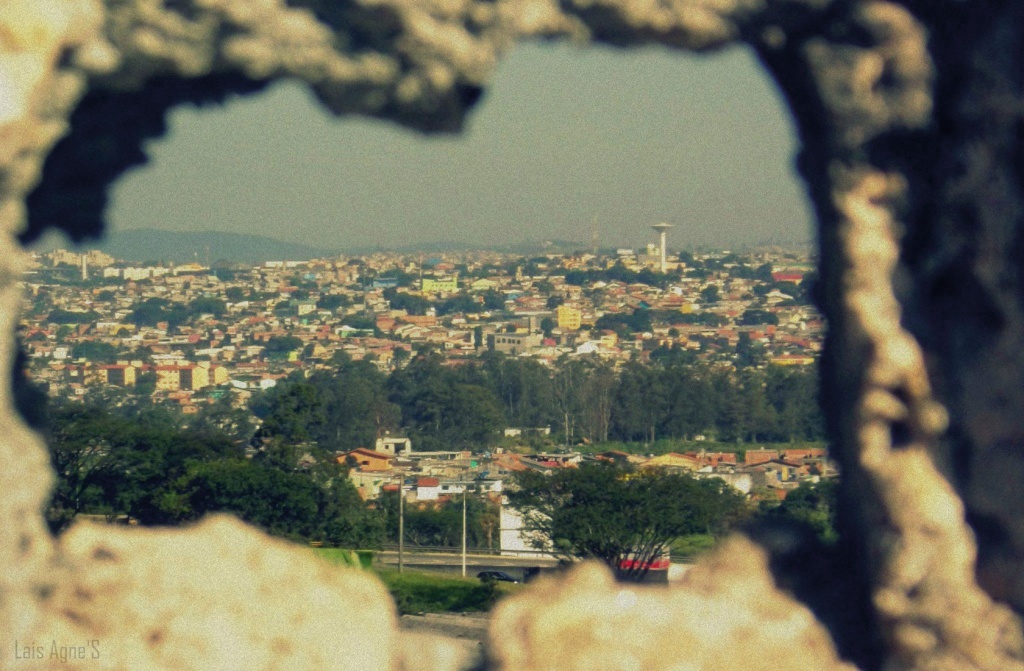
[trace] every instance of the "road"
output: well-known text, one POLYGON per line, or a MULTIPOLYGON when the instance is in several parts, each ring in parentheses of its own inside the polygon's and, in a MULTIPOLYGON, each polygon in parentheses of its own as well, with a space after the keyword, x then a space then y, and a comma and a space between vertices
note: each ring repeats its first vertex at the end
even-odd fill
MULTIPOLYGON (((557 568, 559 564, 558 560, 545 557, 515 557, 484 554, 479 555, 467 554, 466 563, 466 576, 473 576, 482 571, 493 570, 504 571, 516 578, 522 580, 541 571, 547 571, 557 568)), ((404 566, 409 569, 450 574, 461 573, 461 553, 411 552, 406 551, 403 558, 404 566)), ((376 554, 376 561, 387 567, 397 567, 399 554, 395 551, 381 551, 376 554)))
MULTIPOLYGON (((559 566, 558 560, 540 556, 530 557, 503 556, 486 554, 477 555, 467 554, 466 575, 471 577, 482 571, 493 570, 503 571, 520 580, 524 581, 534 577, 538 574, 556 570, 559 566)), ((461 555, 457 553, 423 552, 413 552, 405 551, 403 561, 405 567, 412 570, 450 574, 461 574, 461 555)), ((657 581, 675 582, 682 579, 691 563, 672 563, 666 576, 657 581)), ((399 554, 395 551, 379 551, 376 556, 376 561, 389 568, 397 567, 399 554)))

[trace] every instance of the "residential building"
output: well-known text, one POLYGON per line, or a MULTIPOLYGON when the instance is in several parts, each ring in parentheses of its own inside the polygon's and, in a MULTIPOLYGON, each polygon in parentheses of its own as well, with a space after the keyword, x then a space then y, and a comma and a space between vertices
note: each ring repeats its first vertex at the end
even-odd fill
POLYGON ((411 439, 404 437, 386 435, 376 439, 374 451, 380 453, 394 456, 411 452, 411 439))
POLYGON ((421 281, 421 291, 424 293, 438 293, 443 292, 450 293, 454 293, 458 291, 458 275, 442 279, 436 278, 423 278, 421 281))
POLYGON ((563 304, 557 307, 556 312, 556 319, 559 328, 563 330, 571 330, 573 331, 581 329, 582 319, 582 311, 577 308, 563 304))
POLYGON ((543 339, 540 334, 522 334, 518 333, 510 334, 495 333, 487 336, 488 346, 491 350, 507 354, 515 355, 525 353, 541 345, 543 339))

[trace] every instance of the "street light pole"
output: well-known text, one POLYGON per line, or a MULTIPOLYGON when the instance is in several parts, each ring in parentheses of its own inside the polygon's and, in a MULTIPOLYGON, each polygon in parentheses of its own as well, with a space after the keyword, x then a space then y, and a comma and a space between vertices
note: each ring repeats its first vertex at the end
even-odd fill
POLYGON ((404 482, 400 481, 399 488, 399 527, 398 550, 398 570, 400 574, 403 570, 404 531, 404 482))
POLYGON ((467 528, 466 500, 467 490, 464 485, 463 499, 462 522, 462 544, 461 567, 461 573, 464 578, 466 575, 466 550, 467 528))

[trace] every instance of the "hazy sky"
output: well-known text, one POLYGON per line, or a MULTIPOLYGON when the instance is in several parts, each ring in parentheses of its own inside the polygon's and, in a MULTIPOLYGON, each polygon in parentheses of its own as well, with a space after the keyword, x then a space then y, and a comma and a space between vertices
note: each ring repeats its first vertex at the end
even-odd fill
POLYGON ((646 226, 661 220, 673 224, 669 246, 758 244, 767 241, 810 241, 810 209, 793 169, 795 142, 792 126, 775 89, 748 52, 736 49, 704 59, 656 50, 632 51, 530 44, 515 51, 502 64, 462 136, 424 137, 387 123, 352 117, 335 119, 319 109, 310 95, 294 84, 279 85, 260 96, 237 99, 222 108, 177 110, 171 114, 169 136, 149 146, 153 162, 121 179, 114 191, 109 218, 112 233, 131 228, 248 232, 332 248, 453 241, 482 245, 550 239, 589 241, 595 217, 602 245, 639 246, 655 238, 646 226))

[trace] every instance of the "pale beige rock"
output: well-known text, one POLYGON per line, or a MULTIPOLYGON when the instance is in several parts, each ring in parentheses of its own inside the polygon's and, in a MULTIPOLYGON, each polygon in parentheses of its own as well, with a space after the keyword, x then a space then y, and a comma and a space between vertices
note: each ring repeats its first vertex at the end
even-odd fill
POLYGON ((189 529, 154 530, 79 523, 60 539, 60 561, 48 577, 35 586, 48 617, 32 631, 22 632, 20 642, 49 646, 51 641, 71 645, 93 640, 90 653, 99 655, 72 666, 58 666, 47 656, 37 667, 26 663, 25 668, 98 668, 140 671, 150 669, 241 670, 266 669, 331 669, 357 671, 384 671, 395 666, 396 618, 390 598, 380 582, 366 572, 342 568, 319 559, 307 548, 268 538, 229 516, 214 516, 189 529))
POLYGON ((539 581, 528 590, 500 604, 491 620, 488 654, 497 669, 505 671, 657 671, 661 670, 712 671, 752 671, 784 669, 852 671, 854 667, 839 660, 828 634, 808 609, 777 589, 769 576, 765 552, 744 537, 733 537, 716 553, 688 571, 683 581, 670 587, 626 585, 614 582, 608 569, 600 564, 586 564, 572 569, 566 576, 539 581))
POLYGON ((460 671, 471 668, 481 660, 481 644, 477 641, 419 632, 403 631, 399 635, 396 671, 460 671))

